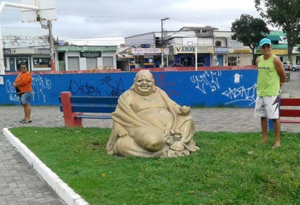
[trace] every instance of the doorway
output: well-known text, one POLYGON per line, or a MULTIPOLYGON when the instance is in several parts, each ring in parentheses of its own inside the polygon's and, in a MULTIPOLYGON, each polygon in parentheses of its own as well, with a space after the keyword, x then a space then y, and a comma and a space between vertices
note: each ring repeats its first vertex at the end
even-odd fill
MULTIPOLYGON (((23 64, 27 65, 28 71, 31 71, 31 68, 29 62, 29 58, 27 57, 16 57, 16 66, 15 71, 20 71, 20 66, 23 64)), ((12 68, 11 69, 12 71, 12 68)))

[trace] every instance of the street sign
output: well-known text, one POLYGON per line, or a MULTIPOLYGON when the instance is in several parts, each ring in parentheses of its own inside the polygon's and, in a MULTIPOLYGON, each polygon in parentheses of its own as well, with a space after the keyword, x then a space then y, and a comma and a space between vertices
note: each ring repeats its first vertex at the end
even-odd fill
POLYGON ((164 48, 163 52, 164 52, 165 55, 168 55, 169 53, 169 48, 164 48))

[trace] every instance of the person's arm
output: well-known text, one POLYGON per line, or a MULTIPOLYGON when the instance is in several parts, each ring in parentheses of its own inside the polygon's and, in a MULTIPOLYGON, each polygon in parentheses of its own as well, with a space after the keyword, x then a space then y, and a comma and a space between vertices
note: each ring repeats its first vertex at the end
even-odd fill
POLYGON ((31 82, 31 76, 28 72, 28 74, 23 75, 22 78, 18 79, 19 77, 17 79, 14 84, 15 87, 21 87, 31 82))
POLYGON ((273 63, 274 61, 275 68, 280 78, 280 88, 283 85, 286 79, 286 76, 285 71, 283 65, 281 61, 278 57, 275 57, 273 63))
POLYGON ((18 75, 13 84, 13 85, 15 88, 19 86, 19 84, 20 78, 19 80, 20 76, 21 75, 18 75))

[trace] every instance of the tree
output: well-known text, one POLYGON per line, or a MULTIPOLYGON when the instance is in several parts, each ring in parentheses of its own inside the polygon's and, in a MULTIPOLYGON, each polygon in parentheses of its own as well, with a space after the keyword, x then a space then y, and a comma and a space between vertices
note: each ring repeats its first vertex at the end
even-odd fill
POLYGON ((232 24, 231 30, 234 34, 233 36, 232 34, 232 39, 236 40, 243 43, 244 45, 249 46, 249 47, 252 51, 253 56, 252 59, 252 64, 255 65, 255 58, 254 60, 255 54, 255 50, 260 40, 266 36, 270 31, 267 27, 267 25, 263 20, 259 18, 255 18, 247 14, 242 14, 240 18, 241 19, 236 19, 232 24))
POLYGON ((288 45, 288 57, 291 61, 293 47, 298 43, 299 36, 300 30, 300 5, 299 0, 255 0, 255 5, 256 9, 260 12, 261 17, 263 17, 269 24, 282 30, 286 34, 288 45))

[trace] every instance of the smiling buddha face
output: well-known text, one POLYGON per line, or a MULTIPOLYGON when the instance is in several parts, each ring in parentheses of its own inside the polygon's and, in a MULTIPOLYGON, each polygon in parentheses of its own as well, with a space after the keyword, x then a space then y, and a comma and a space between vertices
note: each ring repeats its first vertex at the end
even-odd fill
POLYGON ((137 72, 134 82, 134 88, 135 92, 143 96, 151 95, 149 94, 153 93, 154 85, 154 80, 152 74, 148 71, 144 70, 137 72))

